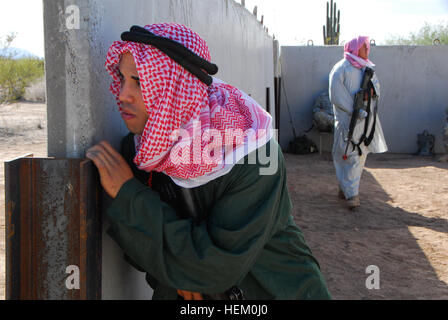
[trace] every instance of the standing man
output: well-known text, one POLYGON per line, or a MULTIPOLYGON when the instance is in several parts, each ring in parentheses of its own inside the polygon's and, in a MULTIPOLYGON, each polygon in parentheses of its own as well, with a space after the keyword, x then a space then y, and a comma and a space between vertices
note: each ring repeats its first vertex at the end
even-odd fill
POLYGON ((182 25, 171 23, 163 23, 131 28, 130 32, 122 33, 122 41, 115 41, 108 51, 106 67, 113 79, 110 91, 116 96, 121 115, 130 132, 122 141, 121 155, 105 141, 87 150, 86 156, 94 161, 99 170, 102 186, 113 200, 107 212, 112 224, 108 233, 125 252, 128 262, 147 274, 146 279, 154 291, 153 299, 328 299, 330 296, 318 264, 291 215, 292 208, 286 185, 286 171, 283 157, 276 141, 272 137, 272 118, 255 101, 243 92, 209 75, 217 72, 217 66, 212 64, 207 45, 199 35, 182 25), (271 163, 276 163, 275 170, 269 170, 266 155, 271 163))
POLYGON ((360 89, 366 67, 371 68, 375 66, 368 58, 370 50, 369 37, 359 36, 344 45, 344 58, 333 67, 329 76, 329 92, 330 100, 333 105, 334 115, 334 141, 332 153, 336 174, 339 184, 339 198, 347 200, 348 208, 353 209, 360 206, 359 191, 359 183, 368 152, 378 153, 387 152, 387 147, 378 116, 378 101, 380 94, 380 85, 375 73, 372 78, 370 92, 366 91, 363 98, 365 107, 356 114, 357 118, 351 141, 348 141, 350 122, 353 115, 355 95, 360 89), (346 155, 345 151, 348 143, 348 150, 346 155))

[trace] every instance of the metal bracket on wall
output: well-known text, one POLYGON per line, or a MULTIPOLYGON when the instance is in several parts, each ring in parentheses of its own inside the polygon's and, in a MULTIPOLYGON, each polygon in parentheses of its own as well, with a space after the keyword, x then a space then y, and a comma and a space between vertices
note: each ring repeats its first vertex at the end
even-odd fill
POLYGON ((101 217, 99 180, 97 171, 91 160, 81 159, 62 159, 25 157, 5 162, 6 220, 6 299, 51 299, 60 300, 101 299, 101 217))

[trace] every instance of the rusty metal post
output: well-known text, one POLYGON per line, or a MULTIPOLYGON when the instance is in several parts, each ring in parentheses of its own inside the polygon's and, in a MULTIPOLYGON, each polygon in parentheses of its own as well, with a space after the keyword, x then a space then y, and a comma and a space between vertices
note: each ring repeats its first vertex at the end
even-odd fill
POLYGON ((62 299, 66 300, 89 299, 101 299, 101 225, 100 196, 97 172, 92 162, 84 159, 63 159, 19 158, 5 163, 6 219, 6 299, 62 299))

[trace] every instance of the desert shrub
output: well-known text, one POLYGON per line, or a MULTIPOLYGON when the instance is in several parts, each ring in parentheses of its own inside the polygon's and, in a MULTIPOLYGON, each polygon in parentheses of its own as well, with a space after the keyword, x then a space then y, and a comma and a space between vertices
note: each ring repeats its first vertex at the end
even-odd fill
POLYGON ((5 40, 0 39, 0 103, 13 101, 21 99, 25 92, 25 88, 31 84, 35 80, 44 76, 44 60, 37 57, 27 57, 18 59, 14 59, 16 54, 13 50, 10 50, 10 46, 16 37, 16 34, 12 33, 6 36, 5 40))
POLYGON ((21 99, 25 92, 25 88, 35 80, 42 77, 44 74, 44 63, 43 59, 35 58, 28 58, 14 59, 7 57, 0 57, 0 102, 7 102, 21 99))
POLYGON ((386 39, 385 44, 390 45, 432 45, 434 40, 437 39, 440 41, 440 44, 448 44, 448 21, 442 22, 435 24, 431 24, 426 22, 423 27, 422 26, 418 32, 411 32, 408 37, 396 36, 390 36, 386 39))

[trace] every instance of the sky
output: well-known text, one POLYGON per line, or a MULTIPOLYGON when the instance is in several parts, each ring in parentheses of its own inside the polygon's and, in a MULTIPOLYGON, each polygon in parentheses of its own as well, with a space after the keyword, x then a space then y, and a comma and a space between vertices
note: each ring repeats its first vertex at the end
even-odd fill
MULTIPOLYGON (((417 32, 426 22, 437 24, 448 20, 448 0, 337 0, 336 4, 341 13, 341 30, 340 41, 347 41, 359 35, 366 35, 375 40, 376 44, 380 45, 389 37, 394 35, 406 36, 411 32, 417 32)), ((246 0, 246 6, 251 12, 256 4, 258 8, 258 20, 264 15, 264 24, 268 27, 270 35, 275 35, 281 45, 305 45, 310 38, 315 45, 323 45, 323 34, 322 27, 326 21, 326 6, 327 0, 246 0)), ((4 40, 5 36, 13 32, 17 34, 12 46, 17 48, 24 49, 40 57, 44 57, 43 15, 42 0, 0 0, 0 39, 4 40)))
MULTIPOLYGON (((340 10, 341 28, 340 41, 348 41, 360 35, 368 36, 378 44, 383 44, 386 39, 396 35, 408 36, 410 32, 417 32, 427 22, 433 24, 448 21, 448 0, 335 0, 337 10, 340 10)), ((268 28, 270 35, 274 34, 279 41, 281 45, 305 45, 310 38, 315 45, 323 45, 323 32, 322 28, 326 23, 326 6, 327 0, 246 0, 246 8, 252 11, 254 6, 257 5, 258 19, 264 14, 264 25, 268 28)))
POLYGON ((16 32, 16 38, 11 45, 13 47, 24 49, 35 55, 42 57, 44 56, 43 6, 41 0, 0 0, 0 38, 3 42, 6 36, 12 32, 16 32))

